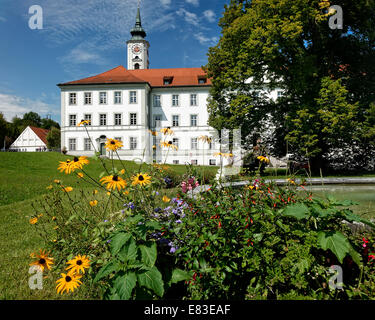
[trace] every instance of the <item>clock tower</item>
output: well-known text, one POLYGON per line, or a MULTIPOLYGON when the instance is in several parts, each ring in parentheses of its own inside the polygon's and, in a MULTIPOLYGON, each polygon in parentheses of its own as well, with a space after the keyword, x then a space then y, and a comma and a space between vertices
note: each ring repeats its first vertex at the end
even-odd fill
POLYGON ((127 41, 127 60, 128 58, 127 68, 128 70, 143 69, 149 69, 149 49, 150 45, 148 41, 144 39, 146 37, 146 33, 141 24, 140 9, 138 5, 137 11, 136 22, 134 28, 132 28, 130 32, 132 36, 131 40, 127 41))

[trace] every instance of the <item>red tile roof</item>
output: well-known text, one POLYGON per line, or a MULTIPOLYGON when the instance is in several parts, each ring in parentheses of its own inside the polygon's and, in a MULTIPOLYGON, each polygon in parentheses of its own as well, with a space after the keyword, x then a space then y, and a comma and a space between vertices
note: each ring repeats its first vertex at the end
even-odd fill
POLYGON ((39 138, 47 145, 47 138, 46 140, 47 134, 48 134, 50 130, 39 128, 31 126, 30 127, 39 138))
POLYGON ((90 77, 75 81, 60 84, 57 86, 74 85, 97 84, 141 83, 147 83, 152 87, 164 87, 187 86, 210 86, 211 82, 209 78, 204 84, 199 83, 199 78, 206 78, 206 75, 202 68, 182 68, 160 69, 150 69, 128 70, 122 66, 119 66, 115 68, 95 76, 90 77), (173 78, 172 83, 168 85, 164 85, 164 78, 173 78))

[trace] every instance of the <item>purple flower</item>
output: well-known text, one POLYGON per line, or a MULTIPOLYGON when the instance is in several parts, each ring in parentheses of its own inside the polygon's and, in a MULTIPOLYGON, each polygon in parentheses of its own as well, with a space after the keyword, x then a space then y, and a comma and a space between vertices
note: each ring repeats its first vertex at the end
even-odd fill
POLYGON ((107 240, 107 243, 109 243, 113 240, 107 240))
POLYGON ((176 224, 177 223, 179 224, 183 222, 180 220, 176 220, 176 224))

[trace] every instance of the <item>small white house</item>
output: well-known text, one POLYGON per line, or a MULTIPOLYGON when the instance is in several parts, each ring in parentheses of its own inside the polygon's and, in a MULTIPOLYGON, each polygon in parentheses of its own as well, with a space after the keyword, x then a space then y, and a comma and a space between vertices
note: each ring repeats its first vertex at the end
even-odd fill
POLYGON ((20 135, 14 142, 10 147, 10 150, 14 151, 23 152, 42 152, 47 151, 47 135, 49 131, 45 129, 29 126, 20 134, 20 135))

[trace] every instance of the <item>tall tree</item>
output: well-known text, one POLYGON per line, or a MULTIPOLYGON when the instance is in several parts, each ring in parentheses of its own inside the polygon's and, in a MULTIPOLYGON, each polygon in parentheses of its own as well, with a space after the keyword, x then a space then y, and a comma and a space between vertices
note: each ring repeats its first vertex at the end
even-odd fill
POLYGON ((222 30, 222 35, 218 44, 209 50, 209 59, 206 69, 213 82, 209 104, 210 124, 219 130, 224 126, 231 128, 241 126, 244 136, 256 131, 264 131, 264 120, 271 116, 277 129, 275 139, 281 144, 285 139, 289 145, 289 150, 308 157, 315 171, 325 166, 327 156, 338 143, 344 144, 353 139, 365 140, 366 130, 361 129, 366 122, 371 128, 371 103, 375 101, 375 7, 374 0, 338 0, 333 4, 342 6, 344 14, 344 28, 332 30, 327 22, 336 12, 329 10, 331 5, 330 1, 311 0, 232 0, 225 8, 225 12, 219 23, 222 30), (257 93, 265 88, 270 91, 276 88, 284 89, 284 96, 276 101, 270 100, 267 95, 257 93))

